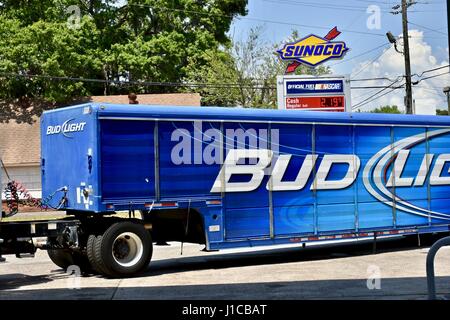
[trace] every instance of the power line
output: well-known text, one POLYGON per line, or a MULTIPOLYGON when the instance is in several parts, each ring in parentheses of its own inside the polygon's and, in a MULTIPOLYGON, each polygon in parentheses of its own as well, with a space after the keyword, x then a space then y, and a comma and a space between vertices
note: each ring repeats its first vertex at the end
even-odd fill
POLYGON ((352 97, 352 99, 357 100, 363 97, 368 96, 372 94, 378 90, 376 89, 372 90, 371 90, 355 97, 352 97))
MULTIPOLYGON (((389 78, 385 77, 378 77, 376 78, 368 78, 356 79, 352 79, 349 81, 354 82, 368 81, 381 80, 386 80, 391 82, 395 82, 399 80, 393 80, 389 78)), ((395 79, 403 78, 403 76, 399 76, 395 79)))
POLYGON ((450 65, 446 65, 444 66, 443 66, 427 70, 423 71, 419 76, 417 73, 413 74, 413 76, 415 75, 419 77, 421 77, 426 73, 432 72, 435 71, 446 68, 450 67, 450 65))
MULTIPOLYGON (((382 92, 386 90, 390 87, 392 87, 393 84, 379 91, 375 94, 364 100, 358 103, 352 107, 352 110, 358 109, 365 105, 378 99, 396 90, 404 87, 404 84, 400 85, 401 86, 394 87, 389 91, 381 95, 378 95, 382 92)), ((450 73, 450 72, 447 72, 431 76, 421 79, 418 83, 422 81, 442 76, 450 73)))
POLYGON ((435 75, 420 79, 416 84, 420 83, 422 81, 438 77, 445 75, 450 73, 450 72, 446 72, 444 73, 443 73, 435 75))
POLYGON ((385 50, 380 54, 363 66, 355 73, 354 74, 352 73, 354 77, 358 75, 367 68, 367 67, 375 62, 381 58, 384 54, 388 52, 390 48, 386 49, 388 50, 385 50))
MULTIPOLYGON (((362 101, 361 101, 353 106, 352 109, 360 107, 374 100, 370 100, 386 90, 392 87, 402 79, 400 79, 394 82, 390 85, 386 87, 372 95, 362 101)), ((399 87, 395 87, 395 89, 398 89, 404 86, 402 85, 399 87)), ((376 99, 378 99, 377 97, 376 99)))
POLYGON ((377 97, 363 103, 360 103, 359 105, 352 107, 352 110, 354 110, 358 109, 367 104, 374 101, 379 99, 380 98, 389 94, 396 90, 404 87, 404 85, 401 86, 397 87, 396 87, 389 91, 377 97))
POLYGON ((447 36, 448 34, 449 33, 442 32, 435 29, 430 28, 419 24, 408 21, 408 24, 423 28, 429 31, 430 31, 441 34, 447 36))
POLYGON ((351 58, 340 61, 329 66, 329 67, 333 67, 333 66, 348 62, 372 52, 376 51, 381 48, 385 48, 388 45, 390 45, 390 43, 385 43, 372 49, 366 51, 358 55, 351 58))
MULTIPOLYGON (((0 76, 12 78, 24 78, 31 79, 35 78, 58 81, 65 81, 88 82, 106 84, 111 84, 133 86, 131 85, 149 87, 155 86, 168 87, 180 87, 203 88, 236 88, 259 89, 264 89, 275 90, 277 86, 255 84, 251 85, 236 83, 204 83, 182 82, 160 82, 138 81, 130 81, 112 80, 98 79, 74 77, 67 77, 43 75, 15 74, 17 73, 0 73, 0 76)), ((372 89, 385 88, 385 86, 366 86, 350 87, 353 89, 372 89)), ((374 78, 370 79, 359 79, 362 81, 367 81, 376 80, 380 78, 374 78)))
MULTIPOLYGON (((344 5, 340 4, 336 5, 329 3, 323 4, 315 2, 296 1, 290 0, 280 0, 276 1, 272 0, 265 0, 263 1, 274 3, 291 5, 295 6, 310 7, 322 9, 342 10, 345 11, 353 11, 366 12, 368 6, 344 5)), ((438 12, 440 11, 434 10, 416 10, 410 12, 438 12)), ((391 10, 387 8, 380 8, 380 11, 384 13, 391 13, 391 10)), ((416 2, 413 4, 424 4, 422 3, 416 2)), ((373 0, 371 3, 374 4, 373 0)))
POLYGON ((181 82, 161 82, 139 81, 129 81, 115 80, 95 79, 90 78, 70 77, 53 76, 43 75, 32 75, 26 74, 4 73, 0 73, 0 76, 9 77, 13 77, 26 78, 30 79, 35 78, 60 81, 66 81, 89 82, 105 84, 112 84, 132 86, 132 85, 139 86, 144 86, 148 87, 155 86, 178 87, 219 88, 243 88, 266 89, 273 89, 277 88, 273 86, 255 85, 248 85, 236 83, 203 83, 181 82))
MULTIPOLYGON (((329 27, 309 25, 302 24, 282 21, 271 20, 259 18, 245 17, 240 17, 232 15, 220 14, 220 13, 198 12, 200 11, 182 9, 165 7, 158 7, 149 5, 141 4, 129 4, 127 5, 154 9, 152 10, 171 11, 184 12, 188 13, 204 15, 209 16, 214 16, 230 18, 232 19, 235 18, 239 20, 247 20, 275 24, 293 26, 306 28, 313 29, 318 29, 329 30, 329 27)), ((342 29, 343 32, 368 35, 374 36, 385 37, 385 34, 367 32, 354 30, 346 30, 342 29)))
MULTIPOLYGON (((310 7, 324 9, 340 10, 345 11, 349 11, 366 12, 367 8, 362 6, 345 5, 321 4, 309 2, 297 1, 280 0, 276 1, 272 0, 263 0, 266 2, 289 5, 294 6, 310 7)), ((382 12, 387 13, 390 11, 384 10, 382 10, 382 12)))

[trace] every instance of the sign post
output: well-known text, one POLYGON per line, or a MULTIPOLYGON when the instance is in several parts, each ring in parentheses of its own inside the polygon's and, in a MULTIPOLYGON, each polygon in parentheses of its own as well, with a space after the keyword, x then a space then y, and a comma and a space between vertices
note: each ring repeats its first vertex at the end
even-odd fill
POLYGON ((277 97, 279 109, 296 110, 304 110, 344 112, 351 112, 351 104, 350 83, 349 76, 330 75, 324 76, 294 75, 277 76, 277 97))

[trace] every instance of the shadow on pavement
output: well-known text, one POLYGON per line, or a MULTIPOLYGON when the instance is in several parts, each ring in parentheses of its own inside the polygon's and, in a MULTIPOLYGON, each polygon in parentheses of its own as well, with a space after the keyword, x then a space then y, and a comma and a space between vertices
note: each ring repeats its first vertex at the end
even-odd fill
POLYGON ((9 290, 18 288, 25 285, 33 285, 45 283, 49 282, 54 280, 49 276, 31 276, 23 274, 18 273, 15 274, 0 275, 0 290, 9 290))
MULTIPOLYGON (((342 299, 349 300, 370 299, 423 300, 427 298, 426 278, 422 277, 411 277, 407 278, 389 278, 381 280, 381 290, 369 290, 365 279, 300 281, 267 283, 241 283, 198 285, 168 286, 139 287, 102 288, 62 289, 47 289, 0 292, 0 299, 32 299, 36 300, 45 299, 70 300, 77 299, 104 299, 135 300, 139 299, 150 300, 178 300, 183 299, 194 300, 198 299, 205 300, 219 300, 223 299, 232 300, 236 299, 243 300, 253 299, 257 300, 278 299, 304 299, 308 300, 317 299, 342 299)), ((450 277, 437 277, 437 287, 438 297, 450 298, 450 277)))
MULTIPOLYGON (((319 246, 312 246, 304 248, 293 248, 273 249, 255 252, 233 253, 214 254, 210 255, 206 254, 194 257, 182 257, 152 261, 147 272, 138 276, 154 276, 164 274, 207 269, 220 269, 244 266, 267 265, 294 262, 325 260, 368 255, 373 254, 373 242, 360 242, 358 243, 350 243, 319 246)), ((395 252, 419 249, 417 236, 409 236, 399 238, 381 239, 377 240, 376 253, 395 252)), ((429 247, 436 241, 441 238, 446 236, 446 234, 426 235, 421 235, 421 244, 420 248, 425 248, 429 247)))

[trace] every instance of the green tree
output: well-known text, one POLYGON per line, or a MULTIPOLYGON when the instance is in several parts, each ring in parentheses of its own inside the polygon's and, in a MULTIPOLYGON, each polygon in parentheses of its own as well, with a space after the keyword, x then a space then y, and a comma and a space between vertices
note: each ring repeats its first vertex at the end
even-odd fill
POLYGON ((129 0, 125 2, 117 0, 2 0, 0 7, 0 122, 14 117, 20 121, 31 121, 32 116, 41 114, 43 110, 64 105, 81 96, 124 93, 131 91, 142 93, 166 92, 175 88, 159 86, 151 87, 132 83, 148 81, 159 82, 178 82, 185 78, 189 70, 199 68, 207 62, 209 52, 217 52, 219 47, 231 44, 227 33, 234 17, 246 14, 247 0, 129 0), (95 79, 100 82, 63 80, 65 77, 95 79), (134 81, 126 86, 116 84, 120 81, 134 81), (81 15, 79 21, 77 13, 72 5, 79 9, 81 15))
MULTIPOLYGON (((204 66, 198 69, 191 69, 185 81, 189 82, 215 84, 214 86, 206 86, 199 88, 202 98, 202 105, 219 105, 264 108, 276 108, 277 104, 276 89, 276 77, 285 73, 288 63, 279 59, 276 51, 282 44, 271 45, 264 42, 261 38, 263 30, 261 26, 250 30, 246 38, 242 40, 234 40, 231 46, 224 46, 220 54, 216 52, 207 52, 204 66)), ((296 69, 296 75, 307 74, 321 75, 330 73, 329 67, 322 66, 312 68, 302 65, 296 69)), ((292 41, 299 38, 298 32, 294 31, 288 41, 292 41)))
POLYGON ((393 106, 387 105, 386 106, 382 106, 371 111, 373 113, 378 113, 395 114, 401 114, 404 113, 399 110, 397 105, 391 105, 393 106))
POLYGON ((447 116, 448 114, 448 110, 443 110, 437 109, 436 111, 436 115, 447 116))

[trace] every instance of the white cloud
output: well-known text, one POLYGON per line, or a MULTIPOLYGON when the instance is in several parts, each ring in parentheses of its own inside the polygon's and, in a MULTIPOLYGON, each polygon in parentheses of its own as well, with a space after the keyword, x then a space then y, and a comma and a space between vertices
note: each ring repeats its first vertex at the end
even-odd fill
MULTIPOLYGON (((386 77, 393 80, 405 73, 404 68, 404 59, 403 55, 395 51, 393 46, 386 50, 380 58, 373 63, 369 60, 359 63, 352 71, 352 78, 369 78, 386 77)), ((434 113, 436 108, 443 108, 447 105, 445 96, 442 91, 443 87, 450 85, 450 74, 423 81, 419 84, 413 87, 413 97, 416 103, 416 113, 434 113)), ((423 32, 416 30, 410 30, 410 47, 411 65, 412 75, 416 74, 420 75, 423 71, 444 66, 449 64, 448 60, 444 61, 439 61, 433 54, 433 48, 425 41, 423 32)), ((360 110, 365 111, 384 105, 398 105, 400 110, 404 110, 404 101, 405 89, 403 88, 394 91, 378 99, 363 106, 360 110)), ((373 90, 352 90, 352 104, 355 105, 382 89, 375 89, 373 90)), ((372 81, 358 83, 358 85, 371 86, 388 85, 392 82, 386 81, 372 81)), ((436 71, 425 73, 423 77, 433 76, 442 73, 447 72, 449 68, 444 68, 436 71)), ((421 78, 417 76, 413 76, 411 80, 416 81, 421 78)), ((403 50, 401 39, 399 42, 399 50, 403 50)), ((396 85, 405 82, 402 78, 396 85)), ((383 94, 388 92, 392 89, 387 89, 382 92, 383 94)))

